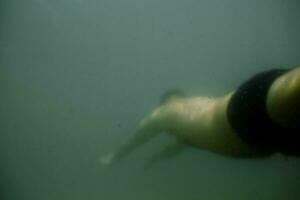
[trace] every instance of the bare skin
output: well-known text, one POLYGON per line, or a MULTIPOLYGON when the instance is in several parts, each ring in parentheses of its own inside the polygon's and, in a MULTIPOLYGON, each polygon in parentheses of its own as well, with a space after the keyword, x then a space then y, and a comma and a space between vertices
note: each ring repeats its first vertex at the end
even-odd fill
POLYGON ((276 122, 286 127, 294 127, 298 125, 300 120, 300 67, 298 67, 293 70, 283 75, 276 80, 272 85, 268 93, 267 102, 267 108, 272 119, 276 122))
MULTIPOLYGON (((229 101, 234 92, 232 92, 222 97, 217 98, 199 97, 178 97, 170 98, 168 101, 154 109, 149 115, 142 119, 135 134, 122 146, 114 152, 105 155, 100 158, 100 162, 104 165, 108 165, 123 158, 139 147, 153 138, 160 133, 165 132, 173 135, 177 138, 176 142, 166 146, 162 151, 156 154, 147 162, 147 168, 154 163, 177 155, 183 150, 185 145, 189 145, 216 153, 236 158, 262 158, 268 156, 263 154, 252 148, 240 139, 231 127, 228 121, 226 112, 229 101)), ((270 89, 267 96, 267 109, 272 119, 279 124, 288 127, 296 126, 300 120, 300 67, 295 69, 281 76, 275 80, 270 89)))

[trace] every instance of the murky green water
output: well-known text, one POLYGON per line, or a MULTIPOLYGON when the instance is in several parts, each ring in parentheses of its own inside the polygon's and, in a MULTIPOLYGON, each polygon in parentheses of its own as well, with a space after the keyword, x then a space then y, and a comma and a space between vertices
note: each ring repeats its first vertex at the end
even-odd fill
POLYGON ((235 160, 199 150, 192 149, 185 152, 177 158, 157 165, 146 171, 142 170, 145 161, 170 138, 163 136, 152 142, 120 163, 108 169, 103 169, 97 160, 101 154, 116 147, 126 139, 135 128, 140 118, 157 104, 159 96, 169 88, 179 87, 191 94, 219 96, 233 90, 247 78, 260 71, 277 67, 285 68, 300 64, 300 38, 300 2, 296 0, 226 0, 81 0, 0 0, 0 79, 1 83, 0 118, 0 182, 2 199, 13 200, 97 200, 184 200, 254 200, 300 200, 300 160, 295 158, 286 159, 279 155, 263 160, 235 160))

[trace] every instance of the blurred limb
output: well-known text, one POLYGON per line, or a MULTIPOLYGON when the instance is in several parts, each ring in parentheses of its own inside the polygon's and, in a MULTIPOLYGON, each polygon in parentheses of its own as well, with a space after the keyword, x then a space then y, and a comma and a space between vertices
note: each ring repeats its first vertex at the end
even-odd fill
POLYGON ((160 114, 157 109, 155 111, 148 116, 142 120, 137 131, 121 146, 115 151, 110 152, 100 157, 100 163, 105 166, 111 165, 111 164, 121 160, 122 159, 127 156, 135 150, 157 136, 158 134, 162 132, 160 120, 160 114))
POLYGON ((183 141, 178 138, 176 138, 176 141, 166 145, 161 151, 153 155, 146 163, 144 167, 145 170, 149 169, 151 167, 155 164, 159 162, 173 158, 177 156, 181 153, 182 153, 185 148, 186 150, 187 145, 183 141))
POLYGON ((148 131, 142 132, 138 131, 127 140, 123 145, 119 147, 116 151, 110 152, 100 157, 100 163, 105 166, 111 165, 111 164, 119 161, 130 154, 131 153, 135 150, 139 148, 141 146, 146 143, 159 134, 159 132, 153 131, 148 131))

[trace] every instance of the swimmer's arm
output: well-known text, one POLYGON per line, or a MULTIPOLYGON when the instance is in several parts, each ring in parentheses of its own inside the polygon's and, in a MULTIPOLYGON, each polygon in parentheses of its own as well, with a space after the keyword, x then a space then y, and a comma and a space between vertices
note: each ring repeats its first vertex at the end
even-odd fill
POLYGON ((300 67, 299 67, 281 76, 277 79, 275 81, 272 85, 268 93, 267 102, 267 108, 270 114, 272 119, 276 122, 284 126, 291 127, 300 124, 300 67))

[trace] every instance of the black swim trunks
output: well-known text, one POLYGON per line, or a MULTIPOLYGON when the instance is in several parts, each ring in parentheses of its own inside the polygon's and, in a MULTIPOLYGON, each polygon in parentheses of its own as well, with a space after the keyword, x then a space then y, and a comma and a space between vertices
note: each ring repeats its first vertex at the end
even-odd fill
POLYGON ((254 148, 262 152, 272 153, 279 152, 288 155, 300 156, 300 144, 298 139, 297 141, 297 135, 300 134, 300 129, 284 128, 272 121, 267 111, 266 104, 267 94, 273 82, 280 76, 288 71, 284 69, 276 69, 263 72, 256 75, 241 85, 232 97, 227 108, 227 114, 229 122, 232 127, 242 140, 246 142, 254 148))

